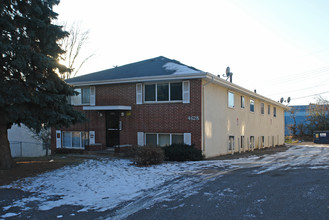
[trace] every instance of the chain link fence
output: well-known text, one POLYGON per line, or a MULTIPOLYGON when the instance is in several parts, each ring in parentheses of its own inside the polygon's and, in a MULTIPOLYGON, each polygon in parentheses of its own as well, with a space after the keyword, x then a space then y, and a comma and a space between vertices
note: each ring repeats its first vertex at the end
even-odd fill
POLYGON ((50 154, 50 148, 49 144, 44 144, 35 142, 15 141, 10 141, 9 144, 10 142, 11 153, 12 157, 37 157, 46 156, 50 154))

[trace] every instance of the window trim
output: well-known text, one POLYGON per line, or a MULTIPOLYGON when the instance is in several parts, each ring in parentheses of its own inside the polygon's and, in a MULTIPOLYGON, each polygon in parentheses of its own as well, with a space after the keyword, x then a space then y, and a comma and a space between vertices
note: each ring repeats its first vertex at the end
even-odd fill
POLYGON ((268 105, 268 115, 272 114, 271 113, 271 105, 268 105))
POLYGON ((254 99, 250 99, 249 104, 249 108, 250 112, 255 113, 255 100, 254 99), (253 112, 251 109, 251 102, 253 102, 253 112))
POLYGON ((260 111, 261 115, 265 115, 265 103, 262 102, 260 106, 260 111))
MULTIPOLYGON (((80 90, 80 92, 78 95, 74 96, 70 96, 70 104, 74 106, 87 106, 92 105, 91 98, 92 95, 91 94, 92 90, 91 92, 91 86, 85 86, 81 87, 78 87, 74 88, 74 91, 79 92, 79 91, 76 90, 80 90), (83 99, 83 89, 89 89, 89 103, 82 103, 83 99), (79 96, 79 103, 77 104, 72 103, 72 97, 76 98, 76 100, 79 96)), ((95 93, 94 96, 96 97, 95 93)))
POLYGON ((227 94, 227 100, 228 104, 227 102, 227 107, 233 109, 235 108, 235 93, 231 91, 228 91, 227 94), (230 106, 230 94, 234 95, 233 96, 233 106, 230 106))
POLYGON ((277 117, 276 107, 273 107, 273 117, 277 118, 275 117, 277 117))
POLYGON ((71 149, 85 149, 85 146, 83 146, 83 136, 84 134, 82 133, 88 133, 88 139, 89 137, 89 132, 83 131, 62 131, 62 136, 61 134, 62 140, 62 148, 71 149), (81 146, 77 147, 73 147, 73 138, 72 134, 75 132, 78 132, 79 134, 79 140, 80 144, 79 145, 81 146), (69 146, 65 146, 64 143, 64 133, 70 133, 71 139, 71 145, 69 146))
POLYGON ((235 136, 233 135, 229 135, 228 142, 228 152, 232 152, 232 155, 234 153, 235 149, 235 136), (232 138, 232 143, 231 141, 232 138))
POLYGON ((171 81, 169 82, 165 81, 167 82, 162 82, 148 83, 144 83, 143 86, 143 102, 146 103, 182 103, 184 98, 183 83, 183 81, 171 81), (171 100, 171 84, 173 84, 174 83, 181 83, 182 89, 182 99, 180 100, 171 100), (158 101, 158 88, 157 90, 158 84, 165 84, 167 83, 168 85, 168 101, 158 101), (155 85, 155 101, 146 101, 145 98, 146 93, 145 86, 146 85, 155 85))
POLYGON ((242 95, 240 99, 241 109, 245 109, 245 97, 243 96, 242 95))

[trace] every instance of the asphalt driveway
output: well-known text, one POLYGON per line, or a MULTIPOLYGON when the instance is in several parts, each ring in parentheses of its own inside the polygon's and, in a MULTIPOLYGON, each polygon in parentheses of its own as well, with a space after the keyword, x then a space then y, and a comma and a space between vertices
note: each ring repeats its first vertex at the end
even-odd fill
POLYGON ((134 167, 128 160, 95 160, 75 166, 71 166, 47 173, 34 178, 22 180, 0 189, 0 218, 9 219, 132 219, 289 219, 329 219, 329 148, 324 145, 309 146, 290 146, 287 151, 274 154, 250 156, 246 158, 208 161, 177 163, 169 163, 157 166, 142 168, 134 167))

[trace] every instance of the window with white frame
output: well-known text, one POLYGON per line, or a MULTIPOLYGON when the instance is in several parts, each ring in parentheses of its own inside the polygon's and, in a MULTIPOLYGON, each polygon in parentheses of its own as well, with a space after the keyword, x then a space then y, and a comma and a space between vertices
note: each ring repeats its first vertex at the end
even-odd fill
POLYGON ((233 108, 234 108, 234 93, 232 92, 228 92, 228 107, 233 108))
POLYGON ((87 132, 68 131, 63 131, 63 136, 62 134, 63 140, 62 139, 63 148, 84 148, 89 142, 89 133, 87 132))
POLYGON ((254 136, 250 136, 250 147, 248 148, 253 149, 255 148, 255 145, 254 136))
POLYGON ((176 101, 181 101, 183 100, 182 89, 182 82, 170 82, 166 83, 161 83, 145 84, 144 87, 144 101, 147 102, 155 102, 176 101))
POLYGON ((273 116, 276 117, 277 116, 276 111, 276 107, 273 107, 273 116))
POLYGON ((176 134, 158 133, 146 133, 145 136, 145 144, 148 145, 157 145, 162 147, 167 146, 174 144, 184 144, 184 134, 176 134))
POLYGON ((272 114, 269 112, 271 112, 270 107, 270 105, 268 105, 268 115, 272 114))
POLYGON ((245 108, 245 97, 243 96, 241 96, 241 108, 245 108))
POLYGON ((261 103, 261 113, 263 116, 265 111, 265 107, 264 103, 261 103))
POLYGON ((234 144, 235 146, 234 141, 234 136, 229 136, 228 150, 233 152, 235 147, 234 144))
POLYGON ((74 105, 86 105, 90 104, 90 87, 85 87, 81 88, 75 88, 74 91, 80 93, 78 94, 70 97, 71 99, 71 104, 74 105))
POLYGON ((250 99, 250 112, 254 112, 254 107, 255 105, 254 100, 250 99))

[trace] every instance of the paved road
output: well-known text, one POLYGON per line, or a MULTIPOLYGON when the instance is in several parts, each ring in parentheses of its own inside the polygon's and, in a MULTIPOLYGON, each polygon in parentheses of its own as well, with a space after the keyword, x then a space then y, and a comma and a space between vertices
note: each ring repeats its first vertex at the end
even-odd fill
POLYGON ((272 171, 264 174, 258 175, 253 174, 253 168, 247 169, 239 169, 231 172, 204 185, 200 191, 196 194, 186 198, 177 196, 170 201, 158 203, 151 208, 142 210, 129 216, 128 219, 329 219, 329 173, 327 169, 317 170, 313 170, 306 168, 301 168, 296 170, 284 171, 272 171))
MULTIPOLYGON (((278 154, 223 162, 209 166, 207 161, 199 164, 196 170, 185 172, 173 179, 146 191, 137 198, 122 203, 112 209, 100 212, 94 211, 79 211, 84 207, 71 205, 65 205, 44 211, 38 209, 38 198, 34 202, 30 197, 37 197, 40 195, 13 189, 0 189, 0 218, 13 219, 148 219, 290 219, 329 219, 329 148, 321 147, 316 148, 300 146, 278 154), (16 200, 23 204, 12 205, 16 200), (24 202, 24 198, 29 198, 28 203, 24 202)), ((61 198, 53 197, 48 199, 54 201, 61 198)))

